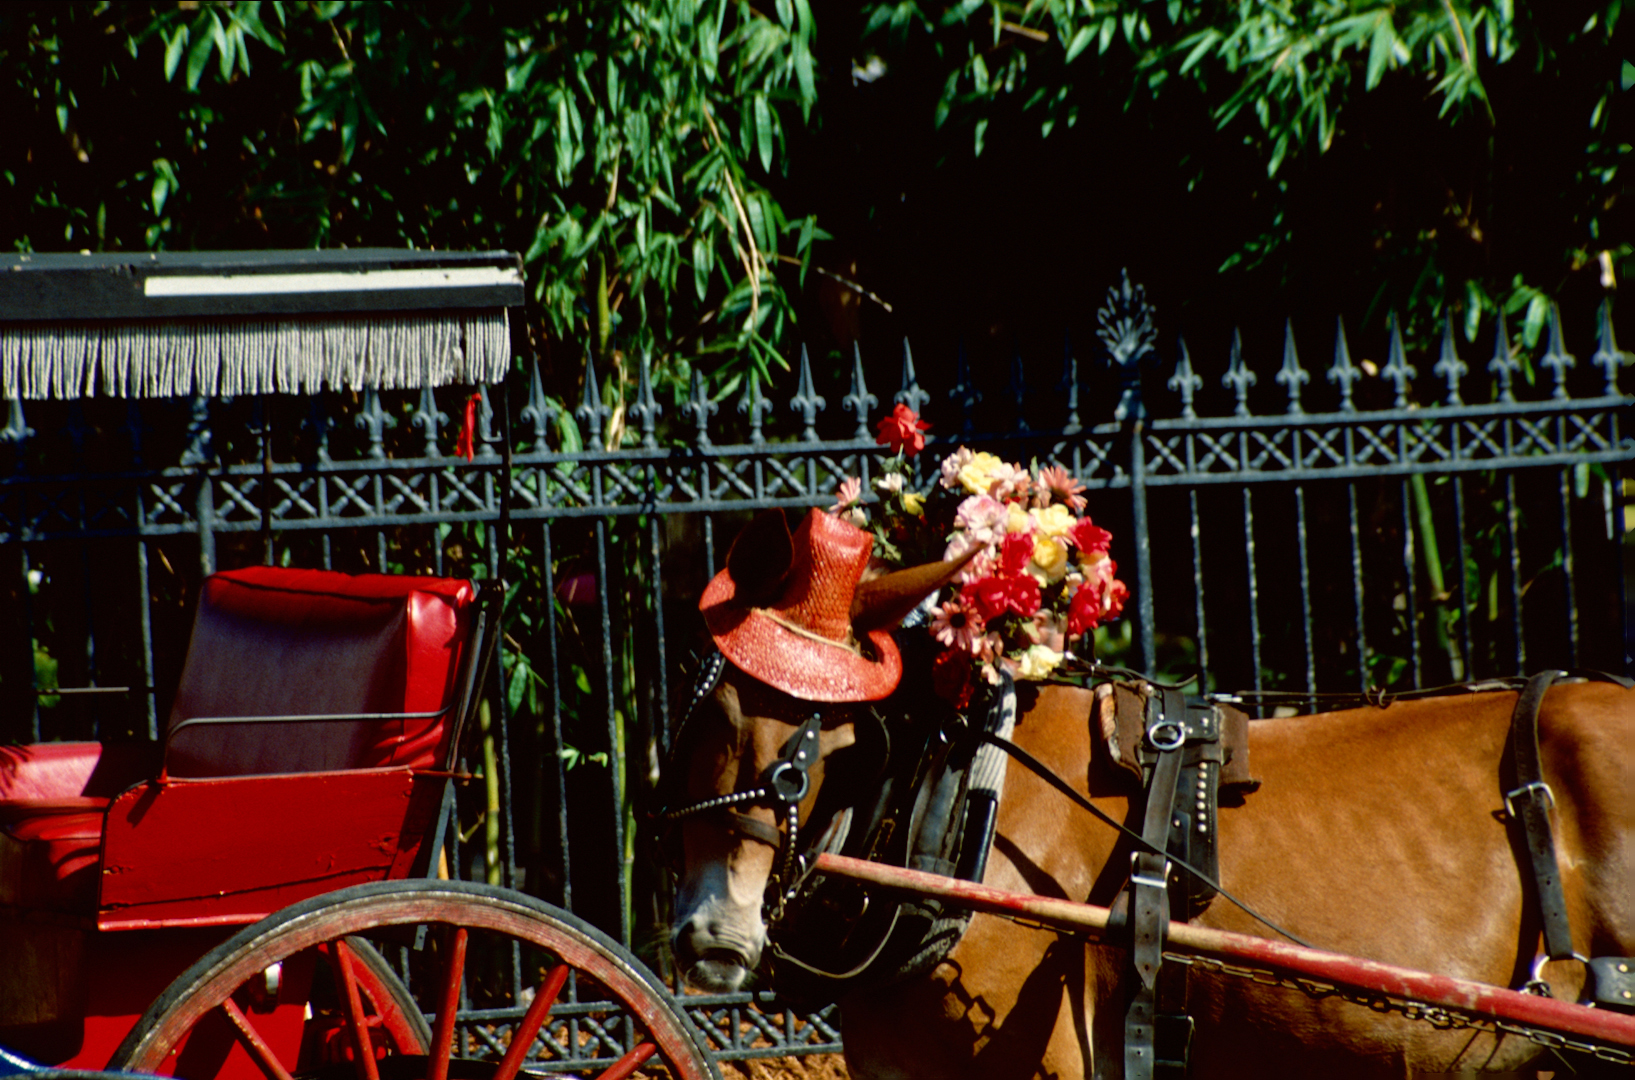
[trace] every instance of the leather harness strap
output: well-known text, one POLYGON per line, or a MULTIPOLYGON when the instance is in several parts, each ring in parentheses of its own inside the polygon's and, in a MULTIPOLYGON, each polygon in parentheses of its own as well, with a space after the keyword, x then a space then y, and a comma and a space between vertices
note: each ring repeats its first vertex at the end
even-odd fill
MULTIPOLYGON (((1531 676, 1519 695, 1512 719, 1511 743, 1516 787, 1505 793, 1506 811, 1522 826, 1540 912, 1546 957, 1551 960, 1569 959, 1574 955, 1566 906, 1555 849, 1549 813, 1555 804, 1554 793, 1544 779, 1541 761, 1538 718, 1544 695, 1562 672, 1551 670, 1531 676)), ((1538 982, 1536 969, 1530 989, 1538 982)))

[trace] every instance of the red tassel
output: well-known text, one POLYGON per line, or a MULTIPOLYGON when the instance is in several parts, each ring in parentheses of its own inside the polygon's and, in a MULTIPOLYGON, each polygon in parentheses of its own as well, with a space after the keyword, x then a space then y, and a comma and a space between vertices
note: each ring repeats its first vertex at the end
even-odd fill
POLYGON ((462 456, 469 461, 474 460, 474 453, 476 422, 476 411, 481 395, 474 392, 466 401, 462 428, 456 444, 455 455, 462 456))

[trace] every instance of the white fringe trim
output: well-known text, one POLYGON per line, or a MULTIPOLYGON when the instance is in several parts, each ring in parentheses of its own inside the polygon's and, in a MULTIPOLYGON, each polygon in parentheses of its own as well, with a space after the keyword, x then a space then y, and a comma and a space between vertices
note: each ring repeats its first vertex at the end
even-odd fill
POLYGON ((118 397, 231 396, 276 393, 314 393, 321 389, 388 389, 500 382, 512 362, 506 309, 489 312, 394 317, 383 315, 296 319, 0 326, 0 396, 63 399, 100 394, 118 397))

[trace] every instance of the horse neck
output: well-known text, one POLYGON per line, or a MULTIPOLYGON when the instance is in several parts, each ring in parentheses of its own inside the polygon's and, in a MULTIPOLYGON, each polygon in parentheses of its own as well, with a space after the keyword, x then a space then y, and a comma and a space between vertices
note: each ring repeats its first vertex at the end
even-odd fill
MULTIPOLYGON (((1107 903, 1129 866, 1108 866, 1118 845, 1119 835, 1013 759, 1006 774, 1006 785, 999 809, 995 850, 987 883, 1039 894, 1107 903), (996 872, 1012 879, 1008 885, 994 879, 996 872)), ((1128 819, 1135 781, 1096 766, 1092 734, 1094 696, 1090 691, 1067 685, 1022 686, 1014 742, 1118 821, 1128 819)))

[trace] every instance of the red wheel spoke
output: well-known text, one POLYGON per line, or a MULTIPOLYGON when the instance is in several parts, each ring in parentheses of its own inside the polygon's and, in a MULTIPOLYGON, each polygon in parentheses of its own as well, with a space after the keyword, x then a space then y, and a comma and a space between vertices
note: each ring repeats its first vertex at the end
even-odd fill
POLYGON ((641 1042, 606 1071, 598 1076, 597 1080, 623 1080, 649 1059, 656 1053, 656 1045, 651 1042, 641 1042))
POLYGON ((338 973, 344 986, 349 1025, 353 1034, 360 1073, 364 1080, 379 1080, 378 1066, 374 1054, 356 977, 352 967, 353 959, 349 950, 341 939, 331 943, 338 973))
POLYGON ((221 1007, 232 1024, 240 1043, 270 1080, 293 1080, 291 1075, 278 1059, 270 1047, 251 1024, 248 1018, 232 998, 226 998, 221 1007))
POLYGON ((463 975, 468 936, 467 929, 456 928, 450 939, 448 960, 440 996, 438 1000, 436 1027, 432 1039, 429 1080, 447 1080, 459 1002, 459 993, 463 975))
POLYGON ((567 964, 561 964, 552 970, 539 988, 525 1016, 514 1033, 506 1054, 490 1080, 515 1080, 536 1036, 548 1017, 557 997, 569 974, 567 964))

